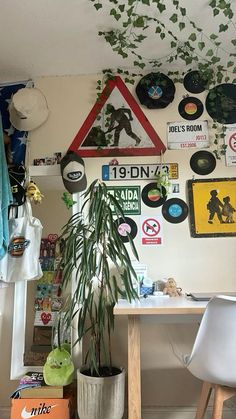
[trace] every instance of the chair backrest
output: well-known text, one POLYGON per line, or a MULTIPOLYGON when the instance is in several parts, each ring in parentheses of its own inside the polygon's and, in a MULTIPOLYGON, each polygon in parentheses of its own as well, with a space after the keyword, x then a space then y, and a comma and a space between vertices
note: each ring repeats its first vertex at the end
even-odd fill
POLYGON ((232 387, 236 387, 236 297, 218 295, 210 300, 204 313, 195 341, 192 351, 186 366, 193 375, 204 381, 208 381, 212 383, 224 385, 232 387))

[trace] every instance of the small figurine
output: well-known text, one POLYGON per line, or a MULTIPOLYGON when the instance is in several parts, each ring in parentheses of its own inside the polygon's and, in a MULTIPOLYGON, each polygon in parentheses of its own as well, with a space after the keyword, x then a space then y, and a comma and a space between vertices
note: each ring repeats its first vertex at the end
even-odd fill
POLYGON ((182 291, 183 290, 179 287, 177 287, 176 281, 173 279, 175 278, 168 278, 166 282, 165 286, 163 290, 163 294, 165 295, 169 295, 171 297, 180 296, 182 291))
POLYGON ((62 198, 62 199, 64 202, 68 210, 69 209, 77 202, 75 200, 74 202, 72 195, 68 192, 64 192, 62 198))
POLYGON ((48 356, 45 364, 43 368, 43 372, 44 380, 47 385, 64 386, 70 384, 73 380, 74 366, 72 361, 71 354, 67 350, 62 347, 53 349, 48 356))
POLYGON ((31 200, 29 201, 34 201, 34 203, 41 203, 43 197, 45 196, 41 194, 41 193, 35 182, 30 181, 27 187, 26 192, 26 196, 31 200))

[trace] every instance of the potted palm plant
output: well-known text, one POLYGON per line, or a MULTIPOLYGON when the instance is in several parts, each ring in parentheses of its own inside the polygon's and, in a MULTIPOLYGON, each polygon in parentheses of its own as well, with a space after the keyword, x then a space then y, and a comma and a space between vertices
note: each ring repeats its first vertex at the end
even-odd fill
MULTIPOLYGON (((124 393, 125 373, 123 369, 113 365, 112 356, 112 333, 114 329, 114 319, 113 308, 122 294, 130 301, 138 297, 135 286, 137 279, 129 254, 118 231, 117 220, 125 216, 119 203, 109 192, 105 184, 98 180, 94 180, 85 193, 81 211, 72 216, 64 227, 61 236, 64 242, 64 249, 62 253, 63 281, 66 286, 74 280, 73 292, 67 315, 70 324, 75 324, 77 336, 74 344, 78 344, 83 338, 83 364, 77 373, 78 395, 78 412, 80 419, 121 419, 124 412, 124 393)), ((131 237, 129 237, 130 246, 135 258, 138 259, 138 255, 131 237)))

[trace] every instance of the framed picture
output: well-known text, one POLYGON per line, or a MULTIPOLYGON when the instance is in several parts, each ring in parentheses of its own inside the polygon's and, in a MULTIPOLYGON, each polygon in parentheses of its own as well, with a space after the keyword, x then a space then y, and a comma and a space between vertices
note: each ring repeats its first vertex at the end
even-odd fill
POLYGON ((213 179, 206 179, 189 180, 187 183, 189 203, 190 219, 190 232, 192 237, 209 237, 232 236, 236 236, 236 178, 217 178, 213 179))

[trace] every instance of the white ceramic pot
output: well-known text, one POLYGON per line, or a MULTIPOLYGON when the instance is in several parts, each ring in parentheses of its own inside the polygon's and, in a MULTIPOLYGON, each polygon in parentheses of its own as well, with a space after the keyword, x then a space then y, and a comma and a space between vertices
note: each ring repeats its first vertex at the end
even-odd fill
POLYGON ((125 370, 121 368, 121 373, 113 376, 105 377, 93 377, 87 376, 81 373, 79 369, 77 372, 77 392, 78 414, 80 419, 122 419, 124 412, 125 377, 125 370))

